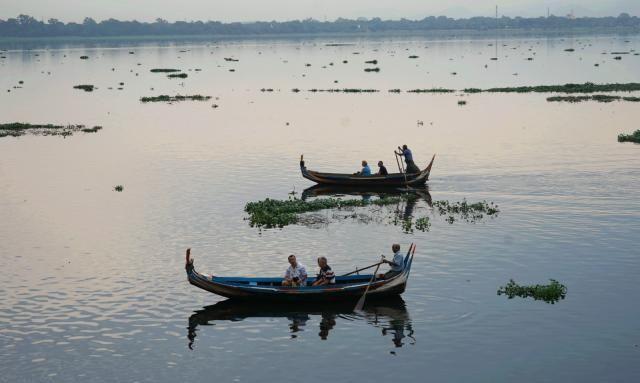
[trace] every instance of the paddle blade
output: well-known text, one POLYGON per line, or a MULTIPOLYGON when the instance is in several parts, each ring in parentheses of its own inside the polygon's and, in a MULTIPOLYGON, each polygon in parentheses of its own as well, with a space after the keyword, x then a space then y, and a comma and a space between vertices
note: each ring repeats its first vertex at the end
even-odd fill
POLYGON ((366 295, 366 293, 362 295, 358 301, 354 309, 354 311, 362 311, 364 306, 366 295))

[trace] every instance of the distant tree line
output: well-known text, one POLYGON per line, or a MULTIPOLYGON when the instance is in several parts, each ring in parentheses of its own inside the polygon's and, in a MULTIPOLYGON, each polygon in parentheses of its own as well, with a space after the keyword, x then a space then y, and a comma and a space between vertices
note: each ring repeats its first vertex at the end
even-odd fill
POLYGON ((490 17, 475 17, 463 19, 455 19, 443 16, 432 16, 417 20, 402 19, 398 20, 383 20, 379 18, 338 19, 334 21, 320 21, 313 19, 297 20, 281 22, 237 22, 225 23, 214 21, 178 21, 171 23, 158 17, 154 22, 122 21, 110 19, 99 22, 87 17, 82 23, 64 23, 56 19, 49 19, 46 23, 27 15, 23 15, 5 20, 0 19, 0 37, 30 37, 75 36, 97 37, 104 36, 181 35, 248 35, 304 33, 343 33, 400 31, 459 30, 530 29, 613 28, 640 28, 640 18, 623 13, 616 17, 589 17, 579 18, 554 16, 533 18, 513 17, 502 17, 497 19, 490 17))

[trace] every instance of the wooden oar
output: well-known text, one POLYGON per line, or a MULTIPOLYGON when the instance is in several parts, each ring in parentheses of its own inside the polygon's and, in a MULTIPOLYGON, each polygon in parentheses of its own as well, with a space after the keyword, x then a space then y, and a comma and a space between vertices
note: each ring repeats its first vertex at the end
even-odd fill
POLYGON ((362 296, 357 303, 354 309, 354 311, 362 311, 365 302, 366 294, 367 294, 372 283, 375 278, 380 265, 384 262, 380 262, 376 268, 369 283, 366 288, 365 291, 362 296))
MULTIPOLYGON (((379 265, 383 264, 385 262, 381 261, 383 262, 376 263, 366 267, 358 269, 357 267, 356 270, 339 276, 342 276, 340 277, 348 276, 361 271, 366 270, 379 265)), ((384 258, 384 256, 381 257, 384 258)))

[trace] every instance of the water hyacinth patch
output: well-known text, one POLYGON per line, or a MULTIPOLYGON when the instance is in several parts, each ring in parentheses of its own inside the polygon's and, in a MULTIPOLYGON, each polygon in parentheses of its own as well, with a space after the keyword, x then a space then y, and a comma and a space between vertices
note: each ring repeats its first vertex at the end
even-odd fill
POLYGON ((206 101, 212 98, 210 96, 196 95, 178 95, 174 96, 164 95, 157 96, 143 97, 139 100, 144 103, 151 102, 168 102, 189 101, 187 100, 196 101, 206 101))
MULTIPOLYGON (((396 226, 401 226, 404 233, 412 233, 414 229, 425 232, 430 230, 431 224, 430 217, 425 215, 414 220, 413 214, 399 214, 397 209, 390 211, 386 209, 371 209, 363 213, 355 213, 354 208, 397 206, 402 202, 415 205, 419 198, 416 194, 405 194, 398 196, 385 196, 375 199, 355 199, 321 198, 310 200, 303 200, 291 197, 287 200, 266 199, 262 201, 246 203, 245 210, 249 215, 249 226, 263 228, 281 228, 291 224, 314 225, 320 222, 328 225, 329 220, 316 217, 300 216, 305 213, 331 209, 337 210, 331 218, 338 220, 349 219, 355 219, 360 222, 367 223, 374 221, 381 223, 385 221, 396 226), (336 213, 341 211, 347 211, 342 215, 336 213)), ((497 205, 485 201, 469 204, 464 200, 460 202, 438 201, 432 204, 429 198, 428 205, 433 208, 432 213, 441 216, 446 216, 445 221, 452 224, 459 219, 471 223, 479 222, 484 216, 494 217, 498 215, 499 210, 497 205)))
POLYGON ((629 142, 640 143, 640 129, 633 132, 635 133, 629 134, 619 134, 618 137, 618 142, 629 142))
POLYGON ((76 85, 72 87, 75 89, 81 89, 85 91, 86 92, 92 92, 96 86, 87 84, 85 85, 76 85))
POLYGON ((88 128, 84 125, 79 124, 75 125, 71 124, 67 125, 41 124, 36 124, 13 122, 15 123, 10 123, 0 124, 0 137, 18 137, 27 134, 47 136, 60 136, 64 137, 73 135, 73 133, 81 131, 88 133, 93 133, 103 128, 100 126, 95 126, 92 128, 88 128))
POLYGON ((540 284, 524 286, 519 285, 511 278, 507 285, 499 287, 496 295, 505 295, 510 299, 517 297, 526 298, 531 297, 537 300, 541 300, 553 304, 561 300, 565 299, 567 291, 567 287, 553 279, 550 279, 550 283, 546 285, 540 285, 540 284))
POLYGON ((153 68, 155 69, 151 69, 150 72, 155 73, 171 73, 178 72, 182 71, 180 69, 164 68, 153 68))

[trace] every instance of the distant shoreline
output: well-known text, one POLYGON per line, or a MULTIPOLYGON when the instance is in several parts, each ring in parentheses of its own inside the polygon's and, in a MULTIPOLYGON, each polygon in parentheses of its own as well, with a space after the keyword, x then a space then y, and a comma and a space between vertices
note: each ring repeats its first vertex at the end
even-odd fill
POLYGON ((41 37, 0 37, 0 44, 6 43, 53 42, 106 42, 129 41, 187 41, 191 40, 202 41, 216 41, 300 39, 329 39, 333 38, 343 40, 350 38, 361 39, 365 38, 404 37, 460 38, 470 38, 474 39, 495 38, 503 39, 517 37, 555 37, 601 35, 629 35, 640 34, 640 27, 620 27, 616 28, 605 27, 601 28, 562 28, 552 29, 526 28, 491 30, 461 29, 454 30, 450 29, 430 30, 419 31, 413 30, 351 32, 281 33, 261 34, 215 34, 145 35, 89 36, 63 36, 41 37))

